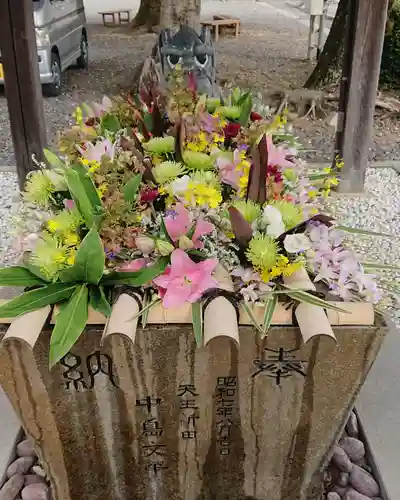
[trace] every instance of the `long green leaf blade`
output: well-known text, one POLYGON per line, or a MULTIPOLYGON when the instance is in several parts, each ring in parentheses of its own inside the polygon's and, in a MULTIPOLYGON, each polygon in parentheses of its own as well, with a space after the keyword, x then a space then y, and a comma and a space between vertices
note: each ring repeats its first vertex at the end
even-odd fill
POLYGON ((0 306, 0 317, 15 317, 41 308, 50 305, 55 304, 62 300, 68 299, 74 291, 77 285, 72 284, 68 284, 54 283, 25 293, 0 306))
POLYGON ((45 157, 46 160, 50 166, 57 168, 64 168, 65 166, 64 162, 54 153, 51 150, 47 149, 43 149, 43 153, 45 157))
POLYGON ((67 304, 61 310, 57 317, 55 326, 53 330, 50 342, 50 351, 49 364, 51 368, 65 356, 76 342, 83 331, 86 325, 88 318, 88 289, 86 285, 79 285, 76 289, 67 304))
POLYGON ((348 313, 349 312, 332 304, 332 303, 319 298, 307 292, 303 291, 287 291, 286 294, 290 297, 301 302, 305 302, 317 306, 327 309, 329 309, 344 313, 348 313))
POLYGON ((161 299, 157 299, 148 303, 146 306, 142 307, 142 309, 129 320, 132 321, 142 316, 142 315, 150 312, 150 310, 160 303, 161 303, 161 299))
POLYGON ((249 93, 244 100, 243 104, 241 106, 241 111, 240 116, 238 122, 239 120, 240 125, 244 127, 247 123, 249 119, 252 109, 253 105, 252 98, 251 94, 249 93))
POLYGON ((0 286, 21 286, 44 285, 47 283, 34 274, 28 269, 25 267, 15 266, 11 267, 0 269, 0 286))
POLYGON ((119 285, 124 284, 136 287, 142 286, 149 283, 158 276, 163 273, 169 262, 169 257, 161 257, 151 266, 135 272, 116 272, 102 278, 100 284, 109 285, 119 285))
POLYGON ((68 168, 66 171, 66 177, 69 191, 79 211, 82 215, 88 228, 92 227, 95 221, 94 216, 94 207, 89 198, 84 186, 78 173, 72 168, 68 168))
POLYGON ((278 296, 274 295, 266 302, 266 306, 265 309, 262 329, 263 331, 262 337, 263 339, 267 335, 272 322, 273 315, 276 308, 276 306, 278 302, 278 296))
POLYGON ((192 316, 193 328, 197 347, 202 347, 203 341, 203 331, 202 310, 202 306, 201 302, 197 302, 192 304, 192 316))
POLYGON ((95 186, 93 182, 88 173, 87 169, 82 164, 78 163, 70 167, 77 173, 84 188, 87 196, 91 204, 94 209, 101 207, 101 201, 99 195, 95 186))
POLYGON ((93 227, 85 237, 80 245, 76 255, 75 262, 71 267, 60 273, 60 279, 64 282, 83 282, 95 285, 97 285, 102 277, 104 272, 105 262, 105 254, 100 236, 96 229, 93 227))
POLYGON ((373 269, 380 270, 385 270, 389 271, 400 272, 400 266, 387 265, 370 262, 363 262, 362 264, 363 268, 367 270, 370 269, 375 270, 373 269))
POLYGON ((393 235, 388 234, 384 233, 370 231, 365 229, 355 228, 339 225, 334 227, 336 228, 335 229, 339 230, 353 234, 357 234, 361 235, 379 237, 384 237, 393 238, 393 235))
POLYGON ((253 325, 262 336, 264 334, 263 330, 260 326, 251 309, 248 304, 244 301, 245 302, 241 302, 241 305, 247 314, 253 325))

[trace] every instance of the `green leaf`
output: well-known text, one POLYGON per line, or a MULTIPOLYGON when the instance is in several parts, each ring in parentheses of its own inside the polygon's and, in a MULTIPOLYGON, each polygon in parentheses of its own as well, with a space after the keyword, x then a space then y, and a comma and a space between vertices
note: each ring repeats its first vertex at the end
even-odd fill
POLYGON ((153 118, 151 114, 149 113, 144 113, 143 120, 143 122, 146 128, 149 132, 152 132, 153 130, 153 118))
POLYGON ((64 168, 65 166, 64 162, 54 153, 51 151, 47 149, 43 149, 43 152, 46 160, 50 166, 58 168, 64 168))
POLYGON ((240 106, 242 106, 248 97, 251 96, 250 92, 244 92, 236 102, 235 105, 240 106))
POLYGON ((166 240, 170 243, 173 243, 171 237, 170 237, 165 224, 164 218, 162 216, 160 223, 160 235, 161 239, 165 239, 166 240))
POLYGON ((370 269, 383 270, 387 270, 391 271, 400 272, 400 266, 387 265, 383 264, 379 264, 371 262, 363 262, 362 265, 366 270, 370 269))
POLYGON ((15 267, 11 267, 0 269, 0 286, 21 286, 44 285, 47 283, 41 279, 25 267, 13 266, 15 267))
POLYGON ((76 163, 71 168, 78 174, 87 196, 89 199, 94 209, 98 209, 102 207, 102 203, 96 188, 85 166, 80 163, 76 163))
POLYGON ((202 306, 201 302, 197 302, 192 304, 192 316, 193 328, 197 347, 202 347, 203 341, 203 329, 202 310, 202 306))
POLYGON ((125 201, 130 202, 134 202, 136 198, 137 194, 142 178, 142 174, 137 174, 128 181, 124 187, 123 190, 124 197, 125 201))
POLYGON ((300 291, 296 290, 297 291, 286 291, 286 295, 300 302, 305 302, 326 309, 334 310, 340 312, 344 313, 348 313, 348 311, 336 306, 331 303, 317 297, 308 292, 304 291, 300 291))
POLYGON ((247 314, 253 325, 261 335, 264 335, 264 332, 257 321, 257 320, 254 315, 249 304, 244 301, 240 303, 242 304, 241 305, 247 314))
POLYGON ((94 216, 94 207, 90 200, 80 177, 78 173, 72 168, 68 168, 66 171, 66 176, 68 188, 75 203, 79 211, 82 215, 88 228, 90 228, 94 225, 95 221, 94 216))
POLYGON ((266 303, 262 329, 263 331, 262 339, 263 338, 267 335, 272 322, 273 314, 275 310, 276 306, 278 302, 278 296, 274 294, 266 303))
POLYGON ((25 267, 33 274, 44 282, 48 283, 51 282, 41 271, 39 267, 36 266, 30 261, 29 256, 24 255, 23 266, 25 267))
POLYGON ((104 291, 104 287, 100 286, 92 286, 89 291, 90 301, 90 306, 95 310, 107 317, 111 316, 111 306, 106 296, 104 291))
POLYGON ((241 96, 241 91, 239 88, 235 88, 231 93, 230 98, 230 104, 234 106, 237 105, 238 102, 241 96))
POLYGON ((252 109, 253 105, 252 98, 251 94, 249 93, 241 106, 241 112, 238 120, 241 126, 244 127, 248 122, 252 109))
POLYGON ((15 317, 41 308, 46 306, 55 304, 62 300, 68 299, 74 291, 77 285, 71 284, 53 283, 43 287, 26 292, 23 294, 0 306, 0 317, 15 317))
POLYGON ((153 265, 136 272, 115 272, 103 277, 100 284, 109 285, 120 285, 124 284, 136 287, 139 287, 149 283, 158 276, 163 273, 169 262, 169 257, 160 257, 153 265))
POLYGON ((101 123, 102 129, 112 133, 115 133, 119 132, 122 128, 120 123, 118 119, 115 115, 109 114, 105 114, 102 118, 101 123))
POLYGON ((97 285, 102 277, 104 272, 105 262, 105 256, 102 242, 98 232, 95 228, 92 228, 85 237, 79 247, 76 256, 74 264, 60 273, 60 280, 64 282, 83 282, 95 285, 97 285))
POLYGON ((147 313, 148 314, 150 310, 161 302, 161 299, 157 299, 150 302, 144 307, 136 314, 131 318, 131 321, 142 316, 147 313))
POLYGON ((339 225, 334 227, 335 229, 354 234, 364 235, 369 236, 384 237, 393 238, 393 235, 388 234, 384 233, 375 232, 363 229, 347 227, 348 226, 346 226, 339 225))
POLYGON ((88 289, 86 285, 80 285, 75 290, 68 303, 64 305, 57 317, 55 326, 53 330, 50 342, 50 349, 49 364, 51 368, 65 356, 76 342, 83 331, 86 325, 88 318, 88 289))

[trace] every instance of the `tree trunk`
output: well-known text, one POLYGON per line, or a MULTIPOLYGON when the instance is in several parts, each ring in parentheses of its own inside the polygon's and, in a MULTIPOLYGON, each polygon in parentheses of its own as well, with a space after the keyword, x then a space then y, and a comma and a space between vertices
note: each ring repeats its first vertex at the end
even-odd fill
POLYGON ((162 0, 161 9, 161 19, 160 23, 163 28, 166 28, 179 25, 187 25, 193 28, 197 31, 199 31, 200 23, 200 16, 201 0, 162 0))
POLYGON ((338 84, 341 74, 343 64, 344 46, 344 35, 346 28, 347 15, 348 15, 349 0, 340 0, 332 26, 318 61, 312 73, 309 77, 305 85, 306 88, 321 88, 329 84, 338 84))
POLYGON ((162 0, 141 0, 138 12, 137 13, 131 24, 132 28, 137 28, 145 25, 150 33, 156 25, 160 25, 160 18, 161 6, 162 0))

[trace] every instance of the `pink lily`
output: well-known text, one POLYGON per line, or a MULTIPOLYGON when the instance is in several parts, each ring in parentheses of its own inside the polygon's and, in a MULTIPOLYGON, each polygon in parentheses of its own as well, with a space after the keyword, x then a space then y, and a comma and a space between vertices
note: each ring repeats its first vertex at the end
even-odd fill
POLYGON ((268 135, 267 138, 268 162, 268 166, 275 166, 283 168, 292 168, 295 166, 294 163, 286 159, 289 153, 289 151, 284 148, 280 146, 276 147, 273 143, 272 135, 268 135))
POLYGON ((109 139, 105 139, 98 142, 94 145, 89 142, 85 144, 86 149, 79 149, 80 152, 85 159, 89 161, 93 161, 100 162, 103 156, 107 156, 111 159, 115 158, 114 157, 115 151, 115 145, 109 139))
POLYGON ((218 281, 211 275, 218 263, 217 259, 208 259, 198 263, 193 262, 187 254, 182 249, 175 249, 171 255, 171 265, 164 274, 158 277, 153 280, 154 284, 161 288, 162 301, 164 308, 170 308, 182 306, 186 302, 193 303, 200 299, 204 292, 218 286, 218 281))
POLYGON ((101 103, 92 103, 92 109, 94 116, 95 117, 99 118, 103 116, 113 105, 113 103, 109 97, 105 96, 104 96, 101 103))
MULTIPOLYGON (((186 236, 192 227, 192 223, 189 212, 184 206, 183 204, 177 204, 174 210, 167 215, 164 220, 167 231, 172 241, 177 242, 181 237, 186 236)), ((196 223, 195 229, 191 240, 193 244, 194 248, 201 248, 204 246, 200 238, 205 235, 211 233, 214 229, 213 224, 207 222, 201 217, 199 217, 196 223)))
POLYGON ((243 174, 243 169, 240 165, 243 161, 240 155, 241 151, 239 149, 235 149, 233 153, 233 160, 225 156, 219 156, 216 161, 219 171, 222 182, 231 186, 235 189, 239 188, 240 179, 243 174))

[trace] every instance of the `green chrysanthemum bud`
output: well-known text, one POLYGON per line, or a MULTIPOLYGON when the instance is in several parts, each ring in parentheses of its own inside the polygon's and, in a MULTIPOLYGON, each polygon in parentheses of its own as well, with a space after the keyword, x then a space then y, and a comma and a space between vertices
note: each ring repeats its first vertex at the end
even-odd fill
POLYGON ((190 169, 197 170, 209 170, 214 168, 215 159, 204 153, 198 152, 189 151, 185 151, 183 155, 183 159, 185 163, 190 169))
POLYGON ((247 257, 252 264, 257 268, 261 269, 266 270, 270 269, 276 265, 278 257, 278 246, 276 242, 271 238, 263 234, 257 234, 250 240, 246 255, 247 257))
POLYGON ((241 213, 245 220, 251 224, 261 215, 261 207, 256 203, 250 200, 249 201, 239 200, 233 203, 233 207, 237 209, 241 213))
POLYGON ((175 149, 175 138, 172 136, 167 136, 163 137, 158 137, 150 139, 149 141, 143 144, 143 148, 148 152, 155 155, 161 155, 169 153, 173 153, 175 149))
POLYGON ((282 219, 284 223, 286 230, 289 230, 304 221, 304 216, 301 208, 294 204, 286 201, 281 200, 279 201, 274 201, 269 204, 277 209, 278 209, 282 216, 282 219))
POLYGON ((181 163, 170 161, 165 161, 153 167, 152 172, 158 184, 164 184, 171 180, 175 179, 180 176, 184 174, 184 169, 181 163))
POLYGON ((222 106, 217 108, 216 112, 229 120, 237 120, 240 116, 241 112, 241 108, 238 106, 222 106))
POLYGON ((206 102, 206 106, 209 113, 214 113, 216 110, 221 104, 221 100, 218 98, 208 98, 206 102))
POLYGON ((38 170, 31 173, 28 177, 26 181, 25 190, 23 194, 26 201, 37 205, 41 208, 48 208, 50 201, 51 196, 54 191, 54 186, 51 180, 42 170, 38 170))
POLYGON ((295 169, 289 168, 283 172, 284 177, 289 181, 295 181, 297 176, 294 170, 295 169))

